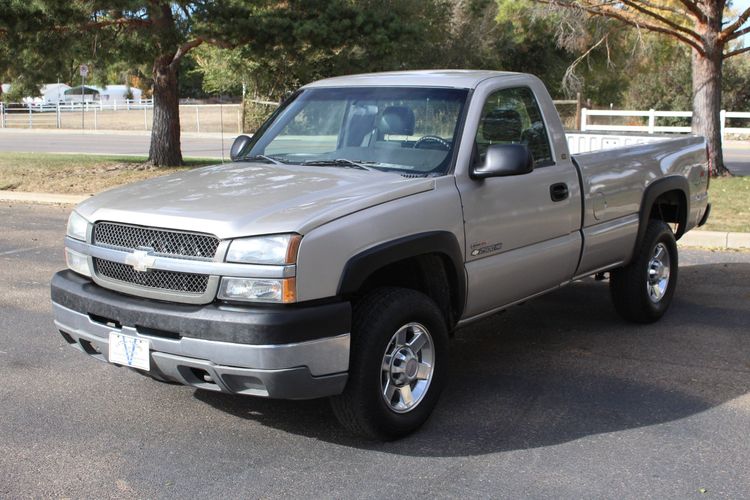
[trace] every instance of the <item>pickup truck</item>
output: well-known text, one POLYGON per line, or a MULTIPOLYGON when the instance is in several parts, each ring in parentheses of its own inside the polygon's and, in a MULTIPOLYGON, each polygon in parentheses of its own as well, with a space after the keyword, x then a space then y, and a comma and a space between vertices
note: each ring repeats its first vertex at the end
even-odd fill
POLYGON ((412 71, 337 77, 308 84, 287 99, 252 137, 238 136, 231 148, 231 163, 187 171, 110 190, 84 201, 70 214, 65 241, 67 269, 56 274, 50 284, 56 327, 68 344, 99 360, 130 368, 155 379, 226 393, 285 399, 330 398, 335 415, 351 431, 375 439, 394 439, 414 431, 428 419, 449 376, 450 335, 458 328, 587 276, 607 277, 616 312, 628 321, 655 322, 669 309, 678 279, 677 238, 707 220, 709 172, 705 140, 694 135, 606 149, 606 136, 566 135, 550 96, 539 78, 525 74, 485 71, 412 71), (570 155, 568 140, 575 140, 576 152, 599 147, 600 151, 570 155))

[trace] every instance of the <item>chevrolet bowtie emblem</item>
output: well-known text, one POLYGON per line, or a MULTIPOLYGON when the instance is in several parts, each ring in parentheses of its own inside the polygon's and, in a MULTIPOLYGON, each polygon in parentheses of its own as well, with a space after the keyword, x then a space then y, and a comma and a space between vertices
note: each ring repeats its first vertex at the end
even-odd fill
POLYGON ((140 250, 136 250, 125 257, 125 264, 132 266, 134 270, 141 272, 145 272, 154 266, 156 258, 150 251, 140 250))

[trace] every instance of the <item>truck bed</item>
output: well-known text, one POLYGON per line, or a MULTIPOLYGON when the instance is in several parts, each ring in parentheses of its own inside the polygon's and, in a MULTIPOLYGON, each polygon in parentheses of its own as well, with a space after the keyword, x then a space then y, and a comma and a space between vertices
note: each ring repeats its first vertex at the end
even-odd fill
POLYGON ((687 202, 687 224, 681 233, 696 226, 707 206, 706 182, 707 176, 705 139, 695 136, 683 136, 675 138, 660 136, 644 136, 567 133, 568 143, 574 143, 572 158, 580 172, 583 204, 582 228, 584 239, 584 249, 579 273, 583 275, 596 270, 615 255, 619 261, 628 262, 635 242, 639 225, 640 210, 646 191, 653 182, 669 182, 670 176, 676 182, 688 181, 689 194, 687 202))

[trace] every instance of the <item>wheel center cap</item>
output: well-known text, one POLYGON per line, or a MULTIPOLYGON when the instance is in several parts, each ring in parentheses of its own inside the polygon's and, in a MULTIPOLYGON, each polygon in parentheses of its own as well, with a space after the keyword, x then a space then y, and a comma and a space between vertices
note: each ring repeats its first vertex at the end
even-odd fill
POLYGON ((412 358, 407 362, 405 372, 406 376, 410 379, 414 379, 416 377, 418 370, 418 363, 416 359, 412 358))

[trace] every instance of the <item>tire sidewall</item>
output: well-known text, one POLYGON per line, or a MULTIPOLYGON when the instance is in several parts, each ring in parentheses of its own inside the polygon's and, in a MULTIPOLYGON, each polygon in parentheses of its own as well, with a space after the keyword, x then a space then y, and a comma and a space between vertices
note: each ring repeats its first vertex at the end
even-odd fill
POLYGON ((676 289, 678 274, 678 253, 675 239, 672 230, 664 223, 660 221, 654 221, 652 224, 658 225, 651 231, 649 231, 651 238, 643 247, 644 250, 639 257, 639 272, 642 277, 642 296, 641 300, 644 306, 650 313, 655 318, 661 317, 669 307, 676 289), (666 247, 670 260, 670 275, 667 288, 661 299, 657 302, 653 302, 650 298, 647 290, 648 274, 650 261, 656 247, 660 242, 666 247))
POLYGON ((378 315, 376 321, 352 334, 368 337, 362 339, 366 355, 358 359, 361 367, 354 367, 359 373, 362 395, 362 401, 372 416, 371 422, 377 433, 387 438, 394 438, 402 436, 420 427, 427 419, 438 401, 444 382, 445 373, 447 368, 448 334, 443 317, 433 301, 421 293, 404 289, 400 294, 400 300, 385 305, 378 315), (383 356, 394 334, 403 326, 412 322, 419 323, 427 329, 432 339, 435 357, 432 379, 424 397, 412 410, 404 413, 397 413, 389 407, 382 395, 381 381, 383 356))

